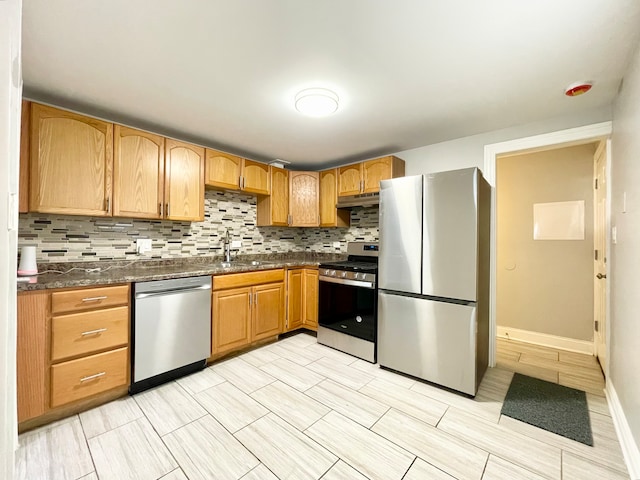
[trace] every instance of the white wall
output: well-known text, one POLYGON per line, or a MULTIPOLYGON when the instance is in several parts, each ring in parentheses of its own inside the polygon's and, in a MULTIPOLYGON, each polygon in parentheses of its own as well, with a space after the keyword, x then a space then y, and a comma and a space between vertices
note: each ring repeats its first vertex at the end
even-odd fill
MULTIPOLYGON (((611 120, 611 109, 607 106, 576 115, 554 118, 539 122, 493 131, 399 152, 394 155, 405 160, 406 164, 406 175, 414 175, 472 167, 484 168, 484 145, 497 143, 570 128, 588 125, 611 120)), ((575 100, 580 101, 579 96, 575 100)))
POLYGON ((20 111, 22 84, 20 58, 21 26, 21 16, 22 4, 21 0, 0 1, 0 243, 2 247, 0 255, 0 479, 13 479, 13 454, 17 439, 15 367, 16 353, 16 268, 18 161, 19 151, 20 111))
POLYGON ((613 116, 612 157, 612 191, 611 220, 617 231, 617 243, 612 245, 610 271, 611 275, 610 370, 610 379, 613 383, 636 444, 640 448, 640 338, 640 158, 640 45, 624 78, 623 88, 615 103, 613 116), (626 213, 624 209, 624 196, 626 192, 626 213))

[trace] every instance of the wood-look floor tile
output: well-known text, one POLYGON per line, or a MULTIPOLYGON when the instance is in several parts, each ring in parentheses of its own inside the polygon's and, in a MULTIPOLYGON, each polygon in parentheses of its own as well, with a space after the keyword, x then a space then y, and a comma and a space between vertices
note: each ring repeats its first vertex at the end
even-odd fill
POLYGON ((347 365, 341 365, 324 358, 308 365, 307 368, 332 380, 353 389, 357 390, 365 385, 375 378, 373 376, 347 365))
POLYGON ((88 441, 98 476, 102 480, 120 480, 133 477, 137 480, 155 480, 179 467, 160 438, 146 418, 142 418, 95 437, 88 441))
POLYGON ((531 353, 551 359, 558 360, 559 357, 558 350, 554 348, 531 344, 514 340, 508 340, 501 338, 497 338, 496 345, 497 347, 497 351, 513 351, 521 353, 531 353))
POLYGON ((84 432, 88 439, 128 423, 143 416, 143 412, 132 397, 124 397, 79 414, 84 432))
POLYGON ((177 469, 162 477, 158 480, 189 480, 181 469, 177 468, 179 469, 177 469))
POLYGON ((499 419, 503 401, 502 399, 496 400, 490 395, 486 398, 481 395, 474 398, 470 398, 464 395, 443 389, 434 385, 423 382, 418 382, 410 389, 449 406, 454 406, 464 410, 492 422, 497 423, 499 419))
POLYGON ((610 480, 628 480, 630 476, 626 473, 614 471, 583 458, 575 455, 569 452, 563 452, 562 461, 563 479, 580 480, 591 480, 595 479, 610 480))
POLYGON ((608 405, 607 398, 599 395, 595 395, 588 392, 586 394, 587 402, 589 410, 603 415, 612 416, 608 405))
MULTIPOLYGON (((548 445, 554 446, 563 450, 564 452, 569 451, 585 458, 589 458, 598 463, 622 472, 626 472, 626 468, 622 452, 616 438, 612 439, 607 431, 602 432, 603 428, 599 426, 597 421, 592 423, 592 427, 594 446, 592 447, 520 421, 507 416, 502 416, 500 420, 500 425, 511 430, 541 441, 548 445)), ((591 417, 594 416, 592 412, 591 417)))
POLYGON ((600 396, 605 396, 604 392, 605 384, 604 379, 595 379, 584 375, 561 372, 558 373, 559 377, 558 384, 577 389, 600 396))
POLYGON ((563 363, 577 365, 581 366, 588 367, 600 368, 598 361, 596 357, 592 355, 566 351, 559 351, 559 361, 563 363))
POLYGON ((475 445, 484 450, 548 478, 560 479, 561 471, 560 449, 516 432, 503 426, 488 422, 466 412, 451 407, 444 416, 438 425, 439 429, 475 445))
POLYGON ((537 366, 526 364, 519 362, 504 360, 499 360, 495 362, 497 367, 526 375, 532 377, 554 383, 558 383, 558 373, 557 371, 537 366))
POLYGON ((501 403, 504 401, 514 374, 513 372, 498 368, 487 368, 478 389, 475 399, 477 401, 493 401, 501 403))
POLYGON ((274 414, 270 414, 249 425, 235 434, 236 438, 258 458, 265 466, 279 478, 285 479, 319 479, 338 459, 335 455, 278 417, 274 414))
POLYGON ((544 480, 544 477, 532 472, 501 458, 490 454, 489 457, 482 480, 544 480))
POLYGON ((214 371, 222 376, 228 381, 244 392, 248 394, 273 382, 275 378, 260 369, 249 364, 240 358, 236 357, 214 365, 211 367, 214 371))
POLYGON ((316 373, 303 366, 297 364, 286 359, 282 358, 262 366, 260 369, 277 379, 300 391, 305 391, 323 380, 323 376, 316 373))
POLYGON ((315 343, 305 347, 306 350, 314 352, 320 354, 324 358, 343 364, 348 365, 352 364, 358 360, 358 358, 343 352, 327 346, 321 344, 315 343))
POLYGON ((359 472, 341 460, 339 460, 322 478, 321 480, 367 480, 367 478, 359 472))
POLYGON ((190 395, 194 395, 209 388, 219 384, 225 381, 225 379, 210 368, 206 368, 203 370, 176 380, 179 385, 187 391, 190 395))
POLYGON ((375 379, 359 390, 363 394, 368 396, 382 403, 412 416, 422 421, 431 425, 436 425, 448 408, 448 405, 411 389, 406 389, 380 379, 375 379))
MULTIPOLYGON (((89 474, 85 476, 84 476, 77 480, 99 480, 96 473, 94 472, 93 472, 89 474)), ((163 476, 161 480, 165 478, 163 476)), ((181 480, 179 479, 174 479, 177 480, 181 480)))
POLYGON ((239 356, 239 358, 252 365, 255 367, 259 367, 266 364, 278 359, 283 358, 278 355, 274 353, 270 350, 266 348, 259 348, 246 353, 239 356))
POLYGON ((372 426, 390 407, 366 395, 330 380, 326 380, 306 391, 305 394, 315 399, 328 407, 368 428, 372 426))
POLYGON ((380 367, 379 364, 373 364, 367 361, 361 359, 349 365, 350 367, 362 371, 375 377, 380 378, 404 388, 411 388, 416 382, 416 380, 410 377, 395 373, 380 367))
POLYGON ((305 429, 329 412, 329 408, 292 387, 279 381, 277 381, 251 394, 251 397, 270 410, 300 430, 305 429))
POLYGON ((207 413, 200 405, 175 382, 172 382, 151 390, 138 394, 133 397, 153 426, 160 436, 162 436, 203 416, 207 413))
POLYGON ((260 464, 245 475, 240 480, 279 480, 264 464, 260 464))
POLYGON ((271 353, 288 360, 301 366, 306 366, 322 357, 316 353, 311 351, 310 352, 306 352, 304 347, 299 345, 293 345, 287 348, 279 342, 266 347, 271 353))
POLYGON ((163 437, 165 443, 184 472, 190 480, 208 480, 214 478, 225 478, 236 479, 241 477, 259 464, 258 460, 236 439, 229 433, 212 417, 208 415, 163 437))
POLYGON ((19 447, 15 454, 15 480, 47 479, 60 480, 73 480, 89 474, 95 470, 78 416, 74 416, 66 419, 23 434, 19 436, 19 447))
POLYGON ((195 396, 196 400, 218 421, 231 432, 235 432, 270 412, 249 396, 233 385, 228 382, 224 382, 199 393, 195 396))
POLYGON ((300 333, 285 338, 279 343, 283 343, 294 344, 304 347, 308 345, 317 344, 317 340, 316 335, 311 333, 305 332, 300 332, 300 333))
POLYGON ((404 480, 455 480, 455 478, 430 464, 419 458, 416 459, 403 479, 404 480))
POLYGON ((372 427, 373 431, 390 440, 455 478, 459 480, 477 480, 481 478, 487 459, 488 453, 470 444, 401 412, 391 409, 372 427))
POLYGON ((374 480, 393 480, 402 478, 414 460, 415 456, 386 439, 357 423, 335 412, 331 412, 307 429, 305 433, 366 476, 374 480))
POLYGON ((559 361, 549 359, 528 353, 523 353, 520 357, 520 363, 536 366, 564 373, 582 376, 593 379, 594 381, 603 380, 603 376, 599 367, 588 367, 572 364, 563 363, 559 361))

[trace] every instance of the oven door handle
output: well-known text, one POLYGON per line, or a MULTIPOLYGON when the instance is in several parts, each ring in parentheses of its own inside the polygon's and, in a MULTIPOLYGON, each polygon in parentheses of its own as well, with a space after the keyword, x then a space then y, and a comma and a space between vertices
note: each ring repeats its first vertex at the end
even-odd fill
POLYGON ((355 280, 339 278, 320 276, 318 281, 325 282, 339 284, 350 286, 361 287, 369 289, 375 289, 375 283, 371 282, 355 280))

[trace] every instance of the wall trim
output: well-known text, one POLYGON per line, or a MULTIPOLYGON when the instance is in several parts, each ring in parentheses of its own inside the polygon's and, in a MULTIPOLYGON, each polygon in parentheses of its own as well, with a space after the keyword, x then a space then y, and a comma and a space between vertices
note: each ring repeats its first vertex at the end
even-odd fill
MULTIPOLYGON (((489 366, 495 366, 496 356, 496 337, 497 333, 496 312, 496 276, 497 272, 496 227, 496 159, 500 154, 519 153, 575 145, 592 141, 602 140, 609 137, 612 132, 612 122, 608 121, 595 124, 579 127, 497 143, 485 145, 484 150, 484 164, 483 173, 485 178, 492 187, 491 202, 490 276, 489 326, 490 330, 489 345, 489 366)), ((607 311, 608 319, 611 312, 607 311)))
POLYGON ((580 340, 571 338, 536 332, 501 326, 497 326, 497 337, 545 346, 569 351, 593 355, 594 351, 594 346, 593 341, 580 340))
POLYGON ((612 416, 612 419, 623 454, 628 471, 632 480, 636 480, 640 479, 640 451, 636 443, 614 387, 609 378, 606 383, 606 387, 605 391, 608 401, 609 408, 612 416))

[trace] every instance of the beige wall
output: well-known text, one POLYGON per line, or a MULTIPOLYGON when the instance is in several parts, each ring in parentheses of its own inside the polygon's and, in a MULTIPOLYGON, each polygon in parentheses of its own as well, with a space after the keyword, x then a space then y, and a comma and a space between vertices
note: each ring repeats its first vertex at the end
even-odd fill
POLYGON ((593 340, 593 156, 596 145, 590 144, 535 153, 501 157, 497 162, 497 298, 496 312, 497 325, 582 340, 593 340), (585 200, 585 240, 533 240, 533 203, 585 200))

